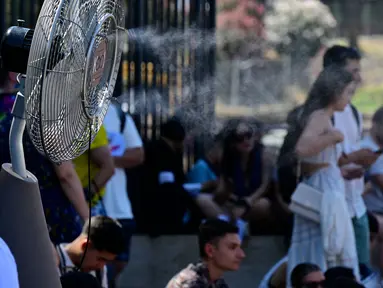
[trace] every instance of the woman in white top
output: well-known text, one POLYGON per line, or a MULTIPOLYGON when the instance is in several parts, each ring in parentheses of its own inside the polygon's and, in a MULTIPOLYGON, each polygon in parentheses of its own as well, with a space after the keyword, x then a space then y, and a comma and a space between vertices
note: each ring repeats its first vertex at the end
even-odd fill
MULTIPOLYGON (((302 181, 327 195, 326 192, 335 196, 340 196, 339 199, 345 203, 345 192, 344 183, 338 163, 341 153, 336 144, 342 142, 344 138, 342 133, 333 127, 331 119, 335 111, 342 111, 350 101, 355 85, 352 81, 352 74, 335 66, 331 66, 322 71, 313 85, 304 106, 303 111, 294 127, 296 135, 295 154, 301 162, 316 163, 327 163, 327 166, 318 170, 302 181)), ((331 266, 327 246, 335 245, 336 239, 329 243, 328 236, 323 234, 329 221, 325 224, 319 224, 295 214, 292 240, 288 255, 288 280, 291 272, 298 264, 306 262, 318 265, 324 272, 331 266)), ((349 259, 343 259, 343 265, 355 268, 358 275, 358 262, 355 250, 355 255, 351 255, 349 259)), ((346 215, 343 225, 351 228, 351 219, 346 215)), ((354 238, 353 232, 349 237, 354 238)), ((323 222, 325 214, 321 216, 323 222)))

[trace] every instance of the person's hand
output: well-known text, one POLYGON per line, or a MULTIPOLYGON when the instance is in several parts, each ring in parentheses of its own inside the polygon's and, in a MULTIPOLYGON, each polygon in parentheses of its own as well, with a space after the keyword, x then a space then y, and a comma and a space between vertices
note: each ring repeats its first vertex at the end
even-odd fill
POLYGON ((216 202, 222 205, 228 200, 231 198, 229 197, 233 197, 234 191, 233 183, 231 179, 226 179, 223 177, 222 176, 219 180, 218 186, 214 193, 215 194, 214 199, 216 202))
POLYGON ((333 128, 334 129, 330 129, 327 133, 332 136, 332 138, 334 141, 334 143, 339 143, 344 141, 344 136, 342 132, 340 130, 333 128))
POLYGON ((354 163, 360 165, 364 167, 368 167, 371 166, 379 157, 381 155, 376 153, 372 150, 367 148, 363 148, 351 154, 355 154, 353 156, 355 159, 354 163))
POLYGON ((365 171, 363 167, 342 167, 341 169, 342 175, 344 179, 349 180, 358 179, 364 176, 364 173, 365 171))

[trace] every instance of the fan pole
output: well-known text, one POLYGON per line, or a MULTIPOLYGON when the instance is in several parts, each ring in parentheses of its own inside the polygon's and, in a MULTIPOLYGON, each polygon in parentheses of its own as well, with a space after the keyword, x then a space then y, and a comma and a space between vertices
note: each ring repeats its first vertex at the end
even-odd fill
POLYGON ((9 140, 10 154, 11 162, 13 171, 24 179, 25 179, 27 175, 24 155, 23 144, 22 140, 26 122, 25 120, 24 97, 25 79, 25 75, 18 75, 18 81, 20 84, 20 91, 17 93, 14 105, 12 111, 13 118, 10 130, 9 140))
POLYGON ((16 100, 12 111, 13 117, 10 134, 10 152, 12 164, 7 163, 2 165, 0 173, 0 218, 0 235, 9 246, 13 254, 16 261, 18 272, 20 288, 57 288, 61 287, 59 276, 54 259, 51 243, 49 237, 41 200, 38 181, 34 175, 26 170, 22 140, 25 127, 24 106, 24 96, 23 96, 25 76, 19 76, 19 81, 21 85, 20 93, 17 93, 16 100))

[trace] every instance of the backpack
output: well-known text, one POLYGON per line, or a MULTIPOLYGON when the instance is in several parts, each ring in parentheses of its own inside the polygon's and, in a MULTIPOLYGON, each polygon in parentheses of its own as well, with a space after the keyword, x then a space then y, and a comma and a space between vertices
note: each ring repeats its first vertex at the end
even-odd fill
MULTIPOLYGON (((293 136, 292 131, 288 131, 288 132, 280 149, 280 152, 278 157, 277 172, 277 178, 279 185, 279 187, 283 187, 280 192, 281 192, 283 199, 286 203, 290 203, 290 199, 296 188, 297 184, 297 177, 296 172, 297 160, 293 156, 289 158, 285 156, 292 153, 291 141, 293 136), (288 162, 283 160, 288 159, 288 162)), ((351 108, 359 131, 360 131, 360 121, 359 114, 355 106, 351 104, 351 108)), ((335 125, 334 116, 331 119, 332 124, 335 125)), ((298 182, 302 180, 299 178, 298 182)))

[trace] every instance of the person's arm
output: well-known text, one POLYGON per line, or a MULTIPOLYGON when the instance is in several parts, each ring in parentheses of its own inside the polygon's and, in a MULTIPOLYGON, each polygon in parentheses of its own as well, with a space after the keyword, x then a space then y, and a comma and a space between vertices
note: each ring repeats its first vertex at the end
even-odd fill
POLYGON ((347 165, 353 163, 364 167, 367 168, 370 166, 379 158, 380 154, 376 153, 370 149, 366 148, 363 148, 348 154, 343 153, 338 162, 338 165, 341 166, 347 165))
POLYGON ((66 196, 72 204, 75 209, 80 216, 85 222, 89 217, 89 208, 84 194, 82 185, 73 165, 71 161, 67 161, 59 165, 54 164, 54 168, 59 181, 63 191, 66 196))
POLYGON ((144 151, 142 147, 138 147, 136 148, 126 149, 123 155, 121 156, 117 156, 113 157, 115 167, 120 168, 126 169, 135 167, 142 164, 144 161, 144 151))
POLYGON ((363 167, 351 167, 343 166, 345 167, 340 167, 341 173, 343 178, 347 180, 350 180, 359 179, 363 177, 365 171, 363 167))
POLYGON ((298 157, 308 157, 313 156, 319 153, 329 146, 337 143, 343 141, 343 134, 339 130, 335 129, 328 129, 329 117, 328 115, 321 111, 315 111, 310 117, 307 124, 304 129, 296 144, 295 148, 295 152, 298 157))
POLYGON ((249 202, 252 203, 258 199, 263 197, 267 192, 270 184, 272 167, 271 154, 265 151, 264 151, 262 155, 263 161, 262 159, 263 167, 262 183, 261 185, 249 198, 249 202))
POLYGON ((128 115, 126 115, 126 119, 123 134, 126 147, 124 154, 121 156, 117 156, 113 157, 115 166, 119 168, 125 168, 123 169, 132 168, 141 165, 144 161, 144 153, 143 144, 140 136, 132 118, 128 115))
POLYGON ((217 187, 214 192, 214 199, 217 203, 222 204, 232 197, 236 198, 235 197, 233 193, 234 189, 234 185, 232 180, 231 179, 227 179, 223 176, 220 176, 217 187))
POLYGON ((93 149, 91 149, 90 153, 91 161, 100 168, 92 180, 92 184, 96 186, 96 190, 98 190, 105 186, 106 184, 114 174, 114 164, 113 159, 110 153, 108 146, 103 146, 93 149))

